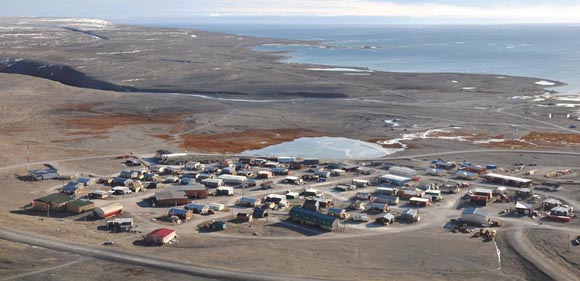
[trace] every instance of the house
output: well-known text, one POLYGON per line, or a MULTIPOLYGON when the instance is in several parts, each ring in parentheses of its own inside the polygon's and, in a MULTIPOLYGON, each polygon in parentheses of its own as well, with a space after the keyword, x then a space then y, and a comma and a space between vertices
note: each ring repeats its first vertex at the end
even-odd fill
POLYGON ((359 171, 359 167, 361 166, 352 164, 350 165, 343 165, 340 169, 345 171, 348 172, 355 172, 359 171))
POLYGON ((346 175, 346 171, 342 169, 333 169, 330 171, 332 176, 342 176, 346 175))
POLYGON ((107 205, 95 208, 94 212, 95 216, 104 219, 116 216, 117 215, 122 213, 123 207, 120 203, 116 202, 115 203, 111 203, 107 205))
POLYGON ((127 186, 131 184, 132 182, 132 180, 128 178, 118 177, 114 177, 116 178, 113 178, 110 184, 110 185, 114 187, 117 186, 127 186))
POLYGON ((56 169, 52 168, 44 168, 46 169, 42 169, 34 170, 30 171, 30 175, 33 180, 38 181, 50 179, 55 179, 59 177, 60 175, 56 169))
POLYGON ((352 216, 352 218, 354 221, 369 222, 370 220, 368 216, 368 214, 364 213, 353 213, 352 216))
POLYGON ((491 183, 511 186, 516 187, 528 187, 532 184, 532 180, 531 180, 515 177, 499 174, 491 173, 489 173, 484 176, 485 180, 491 183))
POLYGON ((339 184, 335 186, 335 190, 342 192, 343 192, 356 189, 356 187, 355 185, 343 184, 339 184))
POLYGON ((456 172, 456 177, 460 179, 470 180, 474 180, 478 178, 480 176, 476 173, 465 171, 461 170, 456 172))
POLYGON ((289 215, 291 220, 303 224, 313 225, 325 230, 330 231, 334 231, 338 229, 338 219, 335 217, 299 207, 291 208, 289 215))
POLYGON ((254 208, 254 210, 252 214, 253 218, 263 218, 268 216, 268 208, 254 208))
POLYGON ((348 215, 345 209, 339 208, 331 207, 327 209, 327 214, 338 218, 346 218, 348 215))
POLYGON ((77 199, 69 202, 66 205, 66 209, 68 212, 80 214, 81 213, 87 212, 92 210, 95 208, 95 204, 93 202, 86 200, 77 199))
POLYGON ((232 167, 227 167, 222 169, 221 174, 223 175, 227 174, 228 175, 237 175, 237 173, 236 168, 232 167))
POLYGON ((129 187, 125 186, 115 186, 117 187, 113 187, 111 190, 114 195, 124 195, 132 193, 132 192, 129 187))
POLYGON ((225 205, 220 203, 210 203, 208 206, 210 210, 217 211, 221 211, 225 209, 225 205))
POLYGON ((432 167, 428 167, 427 169, 426 167, 426 172, 428 175, 437 176, 444 176, 448 174, 447 170, 443 169, 434 168, 432 167))
POLYGON ((294 157, 277 157, 277 162, 285 164, 289 164, 295 162, 296 158, 294 157))
POLYGON ((515 205, 516 212, 520 214, 531 214, 532 212, 532 205, 517 201, 515 205))
POLYGON ((161 246, 170 243, 174 240, 178 238, 176 234, 175 230, 170 229, 166 228, 160 228, 153 231, 146 235, 144 239, 144 243, 147 245, 157 246, 161 246))
POLYGON ((560 216, 571 217, 571 212, 570 208, 562 207, 563 206, 560 206, 550 209, 550 215, 553 216, 560 216))
POLYGON ((398 194, 399 190, 400 189, 395 188, 385 187, 377 187, 374 192, 374 194, 379 195, 386 195, 393 196, 398 194))
POLYGON ((457 166, 454 163, 445 161, 438 160, 434 160, 432 164, 434 165, 436 169, 449 170, 453 169, 457 166))
POLYGON ((96 184, 96 180, 95 178, 91 178, 81 177, 76 180, 76 181, 83 184, 83 186, 87 186, 96 184))
POLYGON ((471 195, 469 198, 469 202, 478 206, 486 206, 489 201, 489 198, 486 196, 475 195, 471 195))
POLYGON ((416 176, 417 175, 417 171, 413 169, 407 167, 399 166, 392 166, 394 167, 390 167, 388 171, 390 175, 395 175, 403 177, 411 178, 416 176))
POLYGON ((68 182, 62 189, 62 191, 64 194, 71 195, 76 195, 80 193, 81 192, 84 185, 81 183, 74 181, 70 181, 72 182, 68 182))
POLYGON ((296 184, 298 185, 303 183, 302 178, 294 176, 288 176, 284 178, 283 183, 290 184, 296 184))
POLYGON ((232 187, 221 186, 216 189, 216 195, 219 196, 233 196, 234 194, 234 188, 232 187))
POLYGON ((381 203, 391 205, 398 205, 399 203, 399 197, 397 196, 382 195, 378 195, 375 199, 374 201, 377 203, 381 203))
POLYGON ((482 188, 475 188, 474 192, 473 193, 474 195, 483 196, 487 197, 489 201, 490 200, 491 200, 493 196, 493 191, 492 189, 482 188))
POLYGON ((418 222, 420 221, 420 217, 417 209, 407 209, 403 211, 399 218, 402 222, 406 222, 410 223, 414 222, 418 222))
POLYGON ((203 199, 207 198, 208 194, 207 190, 206 190, 205 186, 198 184, 188 184, 190 185, 185 185, 171 186, 167 188, 167 190, 172 191, 181 191, 185 193, 187 197, 192 198, 199 199, 203 199))
POLYGON ((62 193, 57 193, 39 198, 33 200, 33 205, 35 210, 44 211, 62 211, 66 210, 66 204, 74 199, 73 197, 62 193))
POLYGON ((237 172, 238 175, 248 177, 252 177, 254 175, 252 171, 250 170, 241 170, 237 172))
POLYGON ((285 175, 287 175, 289 173, 288 169, 281 167, 275 167, 277 168, 272 168, 272 174, 280 176, 285 175))
POLYGON ((270 194, 265 197, 264 202, 272 202, 282 207, 288 206, 288 203, 285 195, 274 194, 270 194))
POLYGON ((378 224, 384 225, 388 225, 394 223, 395 218, 393 214, 389 213, 386 213, 376 218, 375 221, 378 224))
POLYGON ((322 192, 316 189, 306 189, 303 195, 306 197, 317 197, 322 195, 322 192))
POLYGON ((370 200, 371 196, 372 195, 368 192, 357 192, 356 194, 356 198, 362 200, 370 200))
POLYGON ((370 203, 366 204, 366 209, 368 211, 372 211, 387 212, 389 211, 389 207, 388 204, 378 203, 370 203))
POLYGON ((479 208, 468 208, 464 209, 461 215, 461 220, 463 221, 472 223, 478 225, 484 225, 488 224, 489 219, 488 217, 488 213, 486 210, 479 208))
POLYGON ((244 222, 252 222, 253 220, 253 214, 248 213, 244 213, 240 212, 241 213, 237 213, 236 218, 239 223, 244 222))
POLYGON ((216 188, 220 187, 224 185, 224 181, 221 179, 216 179, 206 178, 208 179, 203 179, 201 182, 201 184, 208 188, 216 188))
POLYGON ((322 170, 317 170, 312 174, 319 176, 321 178, 329 178, 331 176, 331 172, 330 171, 322 170))
POLYGON ((413 179, 409 178, 395 175, 385 174, 387 175, 382 175, 379 179, 380 182, 387 183, 396 186, 402 186, 406 184, 407 183, 413 181, 411 180, 413 179))
POLYGON ((181 191, 173 190, 163 190, 165 191, 160 191, 155 194, 155 206, 174 205, 183 205, 188 204, 189 200, 185 192, 181 191))
POLYGON ((464 171, 478 174, 482 174, 487 172, 487 168, 483 166, 470 164, 462 164, 462 168, 460 168, 464 171))
POLYGON ((413 197, 409 199, 410 203, 411 204, 420 207, 426 207, 430 205, 431 203, 431 202, 430 198, 413 197))
POLYGON ((186 161, 184 168, 187 170, 193 170, 200 171, 205 169, 205 165, 200 163, 201 162, 192 161, 188 161, 187 163, 186 161))
POLYGON ((190 219, 193 215, 193 211, 189 209, 170 208, 168 212, 168 216, 176 216, 180 219, 185 221, 190 219))
POLYGON ((320 203, 318 200, 314 199, 306 199, 303 205, 303 208, 309 210, 314 211, 316 212, 320 210, 320 203))
POLYGON ((91 199, 103 199, 108 197, 109 195, 109 193, 105 191, 99 190, 94 190, 88 193, 88 198, 91 199))
POLYGON ((238 201, 237 205, 241 206, 250 207, 256 207, 260 205, 261 204, 261 200, 256 198, 248 197, 243 197, 238 201))
POLYGON ((258 171, 257 174, 257 178, 260 179, 269 179, 273 177, 273 175, 271 171, 258 171))
POLYGON ((295 192, 288 192, 287 194, 286 192, 286 196, 285 194, 287 200, 290 200, 299 198, 299 193, 295 192))
POLYGON ((224 184, 229 185, 240 185, 246 181, 247 179, 248 178, 244 176, 230 175, 225 174, 218 176, 218 180, 219 179, 223 180, 224 184))
POLYGON ((423 197, 425 193, 426 192, 422 190, 417 188, 405 188, 400 190, 399 191, 398 196, 402 199, 410 200, 412 197, 423 197))
POLYGON ((353 179, 352 182, 352 184, 356 186, 358 188, 363 188, 369 186, 370 186, 370 181, 362 179, 353 179))
POLYGON ((116 218, 116 219, 109 221, 106 222, 106 225, 107 229, 113 229, 114 232, 129 232, 134 226, 134 219, 132 218, 116 218))
POLYGON ((366 167, 359 167, 357 170, 357 172, 363 175, 370 175, 374 173, 376 171, 372 168, 366 167))
POLYGON ((542 204, 544 210, 549 210, 553 208, 558 207, 562 205, 562 202, 559 200, 552 198, 550 198, 543 201, 542 204))
POLYGON ((190 210, 194 213, 197 214, 206 214, 209 210, 209 206, 204 204, 203 204, 190 203, 185 206, 185 209, 190 210))
POLYGON ((354 210, 364 210, 366 206, 366 205, 365 201, 360 200, 356 200, 352 203, 351 203, 349 207, 354 210))

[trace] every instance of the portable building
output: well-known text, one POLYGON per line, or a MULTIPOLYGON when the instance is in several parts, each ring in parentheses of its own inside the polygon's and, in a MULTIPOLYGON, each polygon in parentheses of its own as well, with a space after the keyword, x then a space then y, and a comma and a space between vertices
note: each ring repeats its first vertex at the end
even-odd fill
POLYGON ((160 191, 155 194, 155 202, 156 206, 171 205, 183 205, 188 204, 189 200, 187 196, 184 191, 170 190, 163 190, 165 191, 160 191))
POLYGON ((456 172, 456 177, 462 179, 470 180, 474 180, 478 178, 480 176, 476 173, 465 171, 461 170, 456 172))
POLYGON ((544 210, 549 210, 553 208, 558 207, 562 205, 562 202, 559 200, 552 198, 550 198, 543 201, 542 204, 544 210))
POLYGON ((356 189, 356 186, 351 184, 339 184, 335 186, 335 190, 343 192, 356 189))
POLYGON ((124 195, 132 193, 132 192, 129 187, 125 186, 115 186, 117 187, 113 187, 111 190, 114 195, 124 195))
POLYGON ((169 165, 182 165, 188 161, 190 160, 191 156, 186 153, 173 153, 171 154, 167 154, 161 155, 161 158, 159 162, 162 164, 169 165))
POLYGON ((237 205, 248 207, 256 207, 260 205, 261 201, 260 199, 249 197, 242 197, 239 201, 237 205))
POLYGON ((352 184, 356 186, 358 188, 362 188, 366 187, 370 185, 370 181, 362 179, 353 179, 352 182, 352 184))
POLYGON ((247 180, 247 177, 243 176, 231 175, 221 175, 217 178, 223 180, 224 184, 233 185, 239 185, 243 183, 247 180))
POLYGON ((356 193, 356 197, 357 199, 366 200, 370 200, 371 196, 372 195, 368 192, 358 192, 356 193))
POLYGON ((387 195, 392 196, 397 195, 399 190, 398 188, 384 187, 377 187, 374 192, 377 195, 387 195))
POLYGON ((303 160, 304 165, 317 165, 321 162, 320 161, 319 159, 311 158, 307 158, 303 160))
POLYGON ((266 196, 264 200, 266 202, 272 202, 280 206, 284 207, 288 205, 288 203, 285 195, 275 194, 270 194, 266 196))
POLYGON ((415 205, 419 207, 426 207, 430 205, 431 204, 431 200, 429 198, 413 197, 409 199, 410 203, 410 204, 415 205))
POLYGON ((399 166, 394 166, 389 168, 388 172, 393 175, 397 175, 399 176, 411 178, 416 176, 417 175, 417 171, 413 169, 407 167, 399 166))
POLYGON ((238 222, 252 222, 253 220, 253 214, 240 212, 241 213, 237 213, 236 218, 238 222))
POLYGON ((74 197, 61 193, 57 193, 49 195, 39 198, 33 200, 34 209, 41 211, 65 211, 67 203, 74 200, 74 197))
POLYGON ((162 159, 163 154, 164 155, 168 155, 173 153, 167 150, 157 150, 155 153, 155 159, 162 159))
POLYGON ((270 161, 268 161, 266 162, 261 165, 262 167, 271 168, 275 168, 279 166, 279 163, 270 161))
POLYGON ((74 181, 72 181, 68 183, 62 188, 62 192, 65 194, 70 195, 76 195, 80 193, 84 185, 81 183, 74 181))
POLYGON ((302 178, 294 176, 288 176, 284 178, 283 182, 289 184, 302 184, 302 178))
POLYGON ((357 169, 358 173, 359 173, 363 175, 369 175, 373 174, 375 170, 373 168, 367 167, 360 167, 357 169))
POLYGON ((201 181, 201 184, 208 188, 216 188, 220 187, 224 185, 224 181, 221 179, 213 179, 209 178, 201 181))
POLYGON ((91 178, 81 177, 76 180, 76 181, 83 184, 85 186, 93 185, 96 184, 96 178, 91 178))
POLYGON ((168 216, 176 216, 180 218, 182 220, 190 220, 193 215, 193 211, 188 209, 172 208, 170 208, 168 212, 168 216))
POLYGON ((56 169, 52 168, 44 168, 46 169, 31 170, 30 174, 33 180, 38 181, 50 179, 55 179, 59 177, 60 175, 56 169))
POLYGON ((306 189, 304 192, 304 196, 307 197, 317 197, 323 194, 322 193, 322 192, 316 189, 306 189))
POLYGON ((216 195, 219 196, 233 196, 234 194, 234 189, 233 187, 221 186, 216 189, 216 195))
POLYGON ((330 171, 332 176, 341 176, 346 175, 346 171, 342 169, 333 169, 330 171))
POLYGON ((296 158, 294 157, 277 157, 277 162, 287 164, 295 162, 296 158))
POLYGON ((324 198, 317 198, 314 200, 318 201, 320 209, 321 208, 326 208, 334 205, 334 201, 333 203, 332 199, 324 198))
POLYGON ((413 197, 422 197, 425 195, 425 191, 415 188, 405 188, 400 190, 399 191, 398 196, 402 199, 407 199, 407 200, 413 197))
POLYGON ((295 192, 289 192, 285 194, 286 198, 286 199, 290 200, 299 198, 299 193, 295 192))
POLYGON ((502 186, 495 188, 494 194, 501 195, 505 195, 507 192, 507 188, 502 186))
POLYGON ((237 175, 237 173, 236 168, 232 167, 225 167, 227 168, 223 168, 221 172, 222 175, 237 175))
POLYGON ((559 206, 551 209, 550 210, 550 215, 553 216, 562 216, 569 217, 571 216, 571 212, 569 208, 559 206))
POLYGON ((516 211, 521 214, 531 214, 532 210, 532 206, 529 204, 528 204, 521 202, 517 201, 519 202, 516 202, 515 207, 516 211))
POLYGON ((294 207, 296 208, 291 209, 289 214, 291 220, 298 222, 302 224, 307 224, 317 226, 325 230, 330 231, 334 231, 338 229, 338 219, 335 217, 306 209, 298 207, 294 207))
POLYGON ((157 229, 146 235, 144 240, 145 244, 159 246, 167 244, 176 239, 177 239, 177 236, 175 230, 170 229, 166 228, 159 228, 161 229, 157 229))
POLYGON ((441 190, 437 190, 429 189, 430 190, 426 190, 425 193, 424 197, 429 199, 433 202, 437 202, 443 200, 442 192, 441 190))
POLYGON ((86 200, 77 199, 69 202, 66 204, 66 208, 68 212, 76 213, 78 214, 90 211, 94 209, 95 208, 95 204, 93 202, 86 200))
POLYGON ((206 173, 199 173, 197 177, 198 180, 201 181, 205 180, 206 179, 211 179, 215 178, 215 175, 214 174, 206 173))
POLYGON ((420 220, 420 216, 417 209, 405 209, 399 217, 401 221, 406 222, 410 222, 408 223, 415 222, 419 222, 420 220))
POLYGON ((107 229, 113 229, 114 232, 127 232, 131 230, 134 226, 134 219, 132 218, 117 218, 110 221, 107 221, 106 224, 107 229))
POLYGON ((392 185, 398 186, 402 186, 406 184, 407 183, 412 181, 412 179, 410 178, 394 175, 388 174, 384 174, 386 175, 382 175, 379 179, 381 182, 388 183, 392 185))
POLYGON ((253 218, 263 218, 268 216, 268 208, 254 208, 252 215, 253 215, 253 218))
POLYGON ((238 175, 247 177, 251 177, 253 176, 253 172, 250 170, 242 170, 237 172, 238 175))
POLYGON ((219 167, 211 166, 206 166, 204 170, 202 170, 206 173, 211 174, 218 174, 222 171, 221 170, 219 167))
POLYGON ((273 175, 271 171, 258 171, 257 174, 257 178, 260 179, 269 179, 273 177, 273 175))
POLYGON ((121 213, 122 213, 123 207, 120 203, 116 202, 115 203, 111 203, 104 206, 99 207, 95 208, 94 213, 97 217, 104 219, 108 218, 113 217, 121 213))
POLYGON ((289 174, 289 170, 287 168, 279 167, 275 167, 277 168, 272 168, 271 171, 274 175, 287 175, 289 174))
POLYGON ((468 164, 462 164, 462 168, 460 168, 464 171, 478 174, 482 174, 487 172, 487 171, 486 167, 478 165, 468 164))
POLYGON ((331 176, 331 172, 330 171, 322 170, 318 170, 314 172, 314 175, 316 175, 323 178, 329 178, 331 176))
POLYGON ((364 213, 353 213, 352 215, 352 219, 355 221, 359 221, 366 222, 370 221, 368 214, 364 213))
POLYGON ((444 161, 437 160, 433 162, 433 164, 437 169, 450 170, 455 168, 456 166, 454 163, 445 161, 444 161))
POLYGON ((516 196, 519 198, 525 199, 531 197, 533 195, 533 191, 531 189, 527 188, 521 188, 523 189, 516 190, 516 196))
POLYGON ((208 211, 210 206, 203 204, 190 203, 185 206, 185 209, 191 210, 193 213, 198 214, 206 214, 208 211))
POLYGON ((517 187, 528 187, 532 184, 532 180, 531 180, 515 177, 499 174, 491 173, 489 173, 484 176, 485 180, 491 183, 499 184, 517 187))
POLYGON ((187 197, 192 198, 199 199, 203 199, 207 198, 208 194, 207 190, 204 185, 196 184, 188 184, 190 185, 185 185, 171 186, 167 188, 167 190, 174 191, 181 191, 185 193, 187 197))
POLYGON ((193 170, 200 171, 205 169, 205 165, 199 162, 195 161, 188 161, 187 163, 186 161, 184 168, 187 170, 193 170))
POLYGON ((389 213, 386 213, 376 218, 375 221, 377 224, 388 225, 394 223, 395 218, 393 214, 389 213))
POLYGON ((369 203, 367 204, 366 205, 366 210, 374 211, 387 212, 389 211, 389 207, 388 204, 378 203, 369 203))
POLYGON ((398 205, 399 203, 399 197, 397 196, 382 195, 378 195, 375 199, 374 201, 378 203, 380 203, 392 205, 398 205))
POLYGON ((182 177, 180 180, 180 184, 185 185, 191 184, 196 182, 196 179, 192 177, 182 177))
POLYGON ((105 191, 99 190, 94 190, 88 193, 88 198, 91 199, 103 199, 108 197, 109 195, 109 193, 105 191))
POLYGON ((490 201, 493 196, 493 191, 492 189, 482 188, 476 188, 474 191, 474 193, 475 195, 484 196, 488 198, 490 201))
POLYGON ((480 208, 467 208, 462 212, 461 216, 461 220, 479 225, 483 225, 487 224, 489 219, 488 217, 488 213, 487 211, 480 208))
POLYGON ((117 186, 127 186, 131 184, 132 182, 132 180, 128 178, 118 177, 114 177, 116 178, 113 178, 110 184, 110 185, 114 187, 117 186))
POLYGON ((210 210, 217 211, 223 211, 225 209, 225 205, 220 203, 210 203, 208 206, 210 210))

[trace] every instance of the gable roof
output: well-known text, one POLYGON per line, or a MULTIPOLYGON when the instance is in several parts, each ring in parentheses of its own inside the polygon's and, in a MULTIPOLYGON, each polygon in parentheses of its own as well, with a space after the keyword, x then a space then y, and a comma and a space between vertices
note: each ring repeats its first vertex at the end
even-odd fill
POLYGON ((47 203, 63 203, 68 202, 74 200, 74 198, 68 195, 61 193, 55 193, 39 198, 38 198, 33 201, 37 201, 47 203))

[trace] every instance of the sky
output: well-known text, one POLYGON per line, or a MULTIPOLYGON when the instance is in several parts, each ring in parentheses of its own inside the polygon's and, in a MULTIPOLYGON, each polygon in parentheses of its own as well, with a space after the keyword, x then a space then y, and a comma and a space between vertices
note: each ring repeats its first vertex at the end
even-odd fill
POLYGON ((85 17, 125 21, 144 19, 205 19, 212 21, 231 18, 244 19, 248 21, 270 18, 274 20, 278 18, 331 18, 327 21, 339 22, 345 20, 350 22, 375 20, 393 22, 469 22, 494 23, 498 22, 515 23, 580 23, 580 0, 403 0, 15 0, 0 0, 0 15, 5 16, 85 17))

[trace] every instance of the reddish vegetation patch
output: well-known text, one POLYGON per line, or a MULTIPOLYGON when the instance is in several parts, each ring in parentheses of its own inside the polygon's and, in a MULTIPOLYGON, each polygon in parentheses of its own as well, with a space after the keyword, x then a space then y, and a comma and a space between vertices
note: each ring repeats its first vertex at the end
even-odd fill
POLYGON ((580 144, 580 134, 553 133, 553 132, 549 133, 541 132, 530 132, 529 134, 525 135, 522 139, 529 142, 540 143, 550 143, 555 144, 553 143, 559 144, 564 143, 577 145, 580 144))
POLYGON ((140 125, 149 124, 175 124, 181 121, 183 115, 157 115, 153 116, 145 115, 131 115, 127 114, 107 115, 103 114, 93 116, 79 117, 67 120, 66 124, 71 127, 79 129, 84 129, 100 131, 104 131, 119 127, 140 125))
POLYGON ((63 110, 70 111, 92 112, 95 107, 101 106, 105 103, 101 102, 95 102, 95 103, 75 104, 70 104, 64 105, 60 108, 63 110))
MULTIPOLYGON (((202 151, 220 153, 238 153, 250 149, 257 149, 293 140, 302 137, 311 137, 322 136, 318 132, 301 129, 288 129, 256 130, 252 129, 240 132, 224 133, 208 135, 196 134, 186 134, 181 136, 183 143, 179 146, 186 149, 192 149, 202 151)), ((171 136, 163 135, 156 135, 154 136, 166 140, 171 139, 171 136)))

